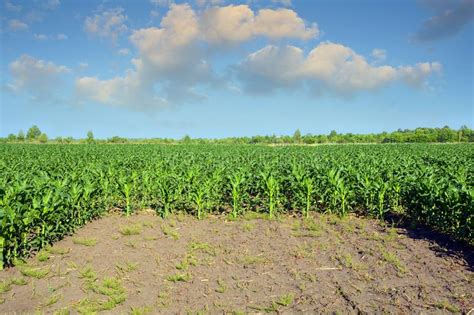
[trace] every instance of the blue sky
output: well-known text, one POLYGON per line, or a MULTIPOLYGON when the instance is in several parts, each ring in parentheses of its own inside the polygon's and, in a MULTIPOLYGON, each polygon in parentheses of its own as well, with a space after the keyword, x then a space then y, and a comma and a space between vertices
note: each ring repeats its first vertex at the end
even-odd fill
POLYGON ((0 136, 25 130, 35 123, 51 137, 62 136, 84 137, 89 129, 100 139, 117 135, 128 137, 207 137, 248 136, 259 134, 292 134, 297 127, 304 133, 328 133, 332 130, 357 133, 388 131, 404 128, 474 125, 474 84, 473 80, 474 0, 422 0, 418 1, 266 0, 241 1, 219 0, 172 1, 167 0, 129 1, 3 0, 0 4, 1 67, 0 86, 0 136))

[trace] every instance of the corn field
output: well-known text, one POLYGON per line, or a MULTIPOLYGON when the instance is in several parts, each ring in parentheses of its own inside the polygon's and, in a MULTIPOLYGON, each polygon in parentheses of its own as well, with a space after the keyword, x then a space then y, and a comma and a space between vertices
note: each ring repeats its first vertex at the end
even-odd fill
POLYGON ((451 145, 365 145, 298 147, 282 147, 223 145, 181 145, 175 146, 139 145, 0 145, 0 268, 59 239, 112 208, 119 208, 126 216, 138 209, 150 208, 163 218, 178 211, 192 214, 201 219, 209 213, 225 213, 234 218, 248 211, 265 212, 272 218, 280 213, 294 213, 308 217, 312 211, 344 215, 352 212, 383 219, 389 214, 398 213, 417 223, 421 223, 431 228, 471 242, 474 237, 474 146, 469 144, 451 145))

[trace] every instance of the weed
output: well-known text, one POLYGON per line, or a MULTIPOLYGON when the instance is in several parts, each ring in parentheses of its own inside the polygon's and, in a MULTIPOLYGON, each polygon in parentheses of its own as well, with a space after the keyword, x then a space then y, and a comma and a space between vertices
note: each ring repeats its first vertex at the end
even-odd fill
POLYGON ((218 286, 215 291, 219 293, 223 293, 225 292, 227 288, 225 284, 222 279, 218 278, 217 280, 217 284, 218 286))
POLYGON ((59 294, 55 294, 55 295, 50 296, 46 302, 45 303, 44 302, 45 306, 49 306, 54 304, 58 302, 61 298, 63 296, 59 294))
POLYGON ((85 267, 79 272, 79 278, 85 279, 88 281, 94 281, 97 277, 95 271, 89 266, 85 267))
POLYGON ((121 264, 117 263, 115 268, 116 268, 117 271, 121 273, 125 273, 133 271, 137 269, 138 267, 138 263, 135 263, 127 262, 123 264, 121 264))
POLYGON ((73 241, 74 244, 82 245, 87 246, 89 247, 94 246, 97 244, 97 240, 94 238, 74 238, 73 241))
MULTIPOLYGON (((179 234, 174 230, 168 226, 164 224, 162 225, 161 226, 162 232, 167 236, 173 238, 171 239, 178 240, 179 238, 179 234)), ((171 227, 171 224, 170 225, 171 227)))
POLYGON ((433 305, 439 309, 446 310, 452 313, 460 313, 460 309, 456 306, 451 304, 446 300, 444 300, 436 303, 433 305))
POLYGON ((21 273, 25 276, 39 279, 43 278, 49 274, 50 272, 50 267, 42 268, 28 267, 24 266, 20 268, 19 268, 21 273))
POLYGON ((397 270, 403 274, 405 274, 407 271, 406 267, 402 264, 398 258, 395 253, 387 252, 386 250, 382 249, 381 251, 383 259, 387 262, 393 265, 397 270))
POLYGON ((132 306, 129 314, 132 315, 142 315, 149 314, 152 310, 152 308, 148 306, 138 307, 134 307, 132 306))
POLYGON ((192 280, 192 277, 189 273, 183 274, 176 273, 178 274, 171 275, 166 278, 168 281, 173 282, 188 282, 192 280))
POLYGON ((140 234, 142 231, 142 227, 138 224, 134 224, 136 225, 130 225, 122 226, 119 230, 120 233, 125 236, 136 235, 140 234))
POLYGON ((62 255, 66 254, 70 252, 70 248, 54 247, 50 247, 46 249, 47 252, 53 255, 62 255))

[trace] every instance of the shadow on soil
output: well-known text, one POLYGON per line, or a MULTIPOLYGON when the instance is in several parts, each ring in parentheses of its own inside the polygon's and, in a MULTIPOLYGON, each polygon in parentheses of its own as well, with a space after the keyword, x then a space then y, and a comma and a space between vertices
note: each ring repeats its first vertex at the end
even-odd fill
POLYGON ((386 218, 387 222, 405 230, 407 236, 413 239, 424 240, 430 242, 430 249, 434 251, 438 257, 451 257, 457 259, 461 259, 465 261, 470 271, 474 271, 474 244, 470 244, 466 241, 453 239, 452 237, 446 234, 431 230, 431 229, 423 225, 419 224, 415 227, 406 218, 399 216, 393 215, 386 218))

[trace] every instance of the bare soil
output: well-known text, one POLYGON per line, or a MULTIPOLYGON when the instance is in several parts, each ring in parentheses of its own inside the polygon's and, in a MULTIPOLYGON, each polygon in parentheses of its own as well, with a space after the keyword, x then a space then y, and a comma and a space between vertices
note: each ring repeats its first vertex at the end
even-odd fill
POLYGON ((27 260, 26 264, 0 271, 0 313, 32 313, 36 312, 68 314, 99 312, 114 314, 178 314, 189 313, 234 314, 276 312, 281 313, 421 313, 469 313, 474 307, 474 273, 471 259, 472 249, 464 245, 458 250, 441 246, 433 240, 413 236, 413 231, 385 226, 383 222, 352 216, 342 219, 327 215, 315 215, 309 219, 282 216, 275 220, 253 216, 232 221, 222 216, 211 216, 203 220, 178 214, 164 220, 150 213, 143 212, 129 217, 112 214, 88 224, 77 232, 27 260))

